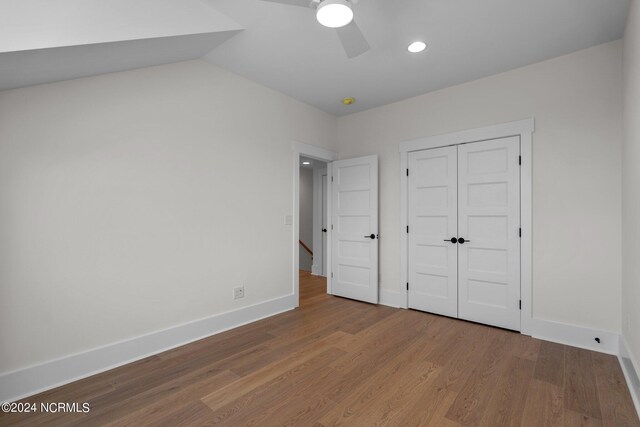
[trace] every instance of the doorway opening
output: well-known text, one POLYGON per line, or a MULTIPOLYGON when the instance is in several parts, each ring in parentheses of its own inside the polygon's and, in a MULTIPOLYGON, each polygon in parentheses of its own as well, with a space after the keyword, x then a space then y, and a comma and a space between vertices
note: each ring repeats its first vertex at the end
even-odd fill
POLYGON ((300 160, 299 183, 299 270, 310 273, 312 275, 326 277, 327 243, 327 193, 328 189, 327 174, 327 163, 322 161, 301 156, 300 160))
POLYGON ((300 284, 302 276, 305 286, 323 287, 322 293, 331 293, 331 281, 327 273, 330 269, 330 252, 331 238, 327 225, 330 208, 330 187, 327 177, 330 176, 331 162, 337 159, 337 153, 316 146, 293 142, 293 171, 294 189, 293 242, 293 292, 298 307, 301 293, 300 284))
MULTIPOLYGON (((286 224, 293 224, 293 275, 294 297, 299 307, 300 299, 300 280, 299 273, 302 261, 304 267, 309 268, 320 277, 321 272, 326 274, 326 292, 336 296, 377 304, 379 299, 378 266, 378 157, 374 155, 348 159, 337 160, 337 154, 322 148, 295 142, 293 147, 294 207, 293 221, 286 224), (311 166, 316 160, 326 164, 326 180, 323 186, 322 179, 324 167, 321 165, 316 175, 316 199, 321 200, 323 187, 326 191, 325 202, 322 207, 326 227, 322 227, 322 212, 317 210, 315 229, 317 239, 310 245, 301 240, 301 214, 307 207, 301 205, 301 174, 307 173, 300 166, 311 166), (313 256, 310 268, 308 261, 304 265, 304 257, 313 256), (322 247, 316 255, 313 246, 322 247), (306 251, 306 255, 301 255, 301 251, 306 251)), ((323 204, 319 200, 317 205, 323 204)))

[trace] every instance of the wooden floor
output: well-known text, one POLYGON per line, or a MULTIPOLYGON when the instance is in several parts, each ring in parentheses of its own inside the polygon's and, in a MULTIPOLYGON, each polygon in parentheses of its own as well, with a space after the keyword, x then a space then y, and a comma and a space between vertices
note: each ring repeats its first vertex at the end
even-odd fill
POLYGON ((365 304, 326 295, 324 280, 301 273, 301 308, 229 331, 24 400, 30 402, 90 402, 89 414, 23 415, 0 415, 0 424, 55 425, 206 425, 307 426, 357 425, 502 426, 640 426, 620 368, 615 357, 529 338, 512 332, 418 312, 365 304))

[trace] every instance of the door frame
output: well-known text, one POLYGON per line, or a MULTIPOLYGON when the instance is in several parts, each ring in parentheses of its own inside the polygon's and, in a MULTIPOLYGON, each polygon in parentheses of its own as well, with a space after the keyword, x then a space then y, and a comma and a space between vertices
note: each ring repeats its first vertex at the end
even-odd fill
MULTIPOLYGON (((293 227, 292 240, 293 261, 292 266, 293 275, 292 279, 293 289, 293 293, 295 300, 295 307, 299 307, 299 227, 300 223, 299 200, 300 176, 300 156, 322 161, 327 163, 327 173, 329 177, 331 173, 331 162, 338 159, 338 153, 318 146, 293 141, 292 145, 293 203, 293 218, 292 225, 293 227)), ((327 271, 331 271, 331 267, 330 263, 331 257, 331 233, 328 229, 327 238, 327 271)), ((331 203, 330 199, 331 189, 328 185, 328 199, 326 208, 329 215, 331 207, 331 203)), ((331 278, 327 276, 327 293, 331 294, 331 278)))
POLYGON ((535 122, 533 118, 451 133, 406 141, 399 143, 400 164, 400 282, 405 294, 402 308, 408 308, 408 292, 405 287, 408 280, 408 237, 406 231, 408 224, 408 179, 406 171, 408 166, 408 153, 423 150, 516 136, 520 137, 522 163, 520 171, 521 175, 520 184, 520 209, 522 233, 521 240, 520 280, 522 305, 521 316, 521 333, 525 335, 532 335, 532 180, 532 134, 535 129, 535 122))
MULTIPOLYGON (((319 168, 314 166, 313 173, 313 246, 313 250, 314 254, 312 268, 312 275, 324 276, 322 266, 325 255, 326 248, 322 245, 322 213, 323 207, 322 177, 326 175, 328 178, 328 167, 319 168)), ((328 183, 327 181, 327 192, 328 190, 328 183)))

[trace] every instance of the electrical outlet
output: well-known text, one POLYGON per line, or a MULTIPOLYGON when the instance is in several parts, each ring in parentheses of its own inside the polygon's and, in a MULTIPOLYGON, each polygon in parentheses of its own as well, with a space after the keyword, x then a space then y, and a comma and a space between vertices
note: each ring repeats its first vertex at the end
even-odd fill
POLYGON ((242 286, 234 288, 234 299, 239 299, 244 297, 244 286, 242 286))

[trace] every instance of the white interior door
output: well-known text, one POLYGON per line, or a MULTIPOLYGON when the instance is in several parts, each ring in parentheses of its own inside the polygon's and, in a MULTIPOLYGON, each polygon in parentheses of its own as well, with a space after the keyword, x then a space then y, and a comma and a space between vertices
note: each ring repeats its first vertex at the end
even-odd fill
POLYGON ((457 245, 454 240, 458 237, 457 226, 457 148, 452 146, 410 153, 408 158, 409 174, 408 180, 409 202, 408 212, 409 216, 409 246, 408 250, 409 268, 409 307, 442 315, 458 317, 457 256, 457 245))
POLYGON ((378 303, 378 159, 376 155, 332 162, 332 205, 331 209, 332 239, 331 261, 332 277, 332 294, 372 303, 378 303))
POLYGON ((519 136, 468 144, 458 146, 458 231, 459 235, 458 252, 458 285, 459 291, 458 312, 460 318, 520 331, 520 168, 519 164, 520 148, 519 136))
POLYGON ((328 231, 327 210, 327 175, 325 169, 324 172, 321 176, 321 185, 322 199, 321 216, 322 238, 322 276, 327 277, 327 235, 328 231))

